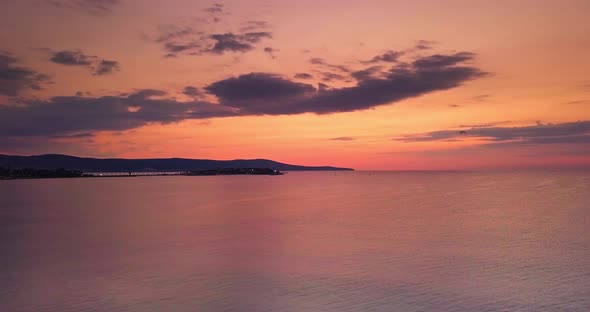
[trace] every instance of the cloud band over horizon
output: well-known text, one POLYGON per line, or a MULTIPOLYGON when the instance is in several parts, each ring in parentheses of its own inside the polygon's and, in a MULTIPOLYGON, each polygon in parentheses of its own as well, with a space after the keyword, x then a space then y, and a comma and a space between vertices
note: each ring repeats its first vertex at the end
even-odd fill
MULTIPOLYGON (((170 97, 165 91, 148 89, 138 91, 126 96, 83 97, 77 96, 60 96, 45 100, 26 100, 23 105, 0 106, 0 134, 5 136, 64 135, 99 131, 131 129, 152 123, 164 124, 192 119, 262 115, 290 115, 307 113, 326 114, 363 110, 394 103, 409 98, 457 87, 468 81, 484 77, 487 73, 473 66, 462 63, 474 60, 475 54, 463 52, 447 55, 440 54, 419 58, 408 64, 396 65, 372 75, 352 75, 357 81, 355 86, 328 89, 294 81, 277 74, 265 73, 251 73, 225 79, 211 83, 203 89, 218 99, 218 103, 203 101, 181 102, 170 97)), ((182 92, 189 96, 196 96, 199 91, 194 87, 187 87, 182 92)), ((66 58, 86 64, 87 57, 66 58)))

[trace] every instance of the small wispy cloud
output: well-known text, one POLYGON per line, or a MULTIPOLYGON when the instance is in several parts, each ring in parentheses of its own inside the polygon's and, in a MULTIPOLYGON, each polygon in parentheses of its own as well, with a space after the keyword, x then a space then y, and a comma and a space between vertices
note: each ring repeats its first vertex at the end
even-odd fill
POLYGON ((328 140, 337 141, 351 141, 356 140, 355 138, 351 137, 344 136, 342 137, 337 137, 328 139, 328 140))

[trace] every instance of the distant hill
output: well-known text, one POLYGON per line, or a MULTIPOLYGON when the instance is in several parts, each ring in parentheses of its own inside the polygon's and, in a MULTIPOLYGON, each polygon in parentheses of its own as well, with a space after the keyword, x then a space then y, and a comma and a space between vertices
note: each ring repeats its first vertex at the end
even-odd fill
POLYGON ((342 168, 327 166, 304 166, 287 164, 265 159, 210 160, 206 159, 193 159, 173 158, 151 159, 131 159, 111 158, 107 159, 91 158, 85 158, 66 155, 54 154, 45 154, 47 155, 28 156, 0 155, 0 167, 15 168, 56 169, 61 168, 71 170, 79 170, 85 172, 124 172, 131 171, 135 172, 148 171, 162 172, 167 171, 178 171, 201 170, 219 169, 228 168, 269 168, 282 171, 321 171, 344 170, 354 170, 349 168, 342 168))

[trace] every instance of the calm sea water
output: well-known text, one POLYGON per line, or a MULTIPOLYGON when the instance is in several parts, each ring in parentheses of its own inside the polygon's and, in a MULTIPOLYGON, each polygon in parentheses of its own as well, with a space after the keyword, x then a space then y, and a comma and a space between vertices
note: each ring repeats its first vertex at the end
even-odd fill
POLYGON ((463 172, 308 172, 274 176, 157 177, 0 181, 0 311, 330 311, 590 311, 590 174, 581 172, 534 172, 489 173, 463 172))

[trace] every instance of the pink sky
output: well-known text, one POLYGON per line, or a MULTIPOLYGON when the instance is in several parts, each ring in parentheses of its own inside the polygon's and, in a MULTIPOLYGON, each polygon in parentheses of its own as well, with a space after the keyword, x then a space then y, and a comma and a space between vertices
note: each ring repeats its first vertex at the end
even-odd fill
POLYGON ((544 166, 590 166, 590 24, 587 20, 590 1, 408 1, 380 0, 300 1, 88 0, 26 0, 0 2, 0 154, 21 154, 64 153, 83 156, 144 158, 174 157, 219 159, 262 158, 305 165, 329 165, 368 169, 460 169, 544 166))

